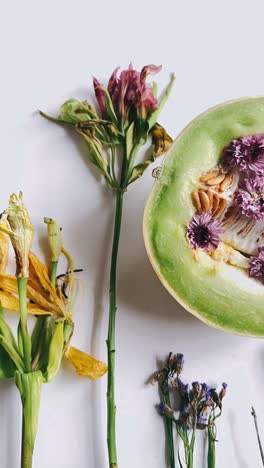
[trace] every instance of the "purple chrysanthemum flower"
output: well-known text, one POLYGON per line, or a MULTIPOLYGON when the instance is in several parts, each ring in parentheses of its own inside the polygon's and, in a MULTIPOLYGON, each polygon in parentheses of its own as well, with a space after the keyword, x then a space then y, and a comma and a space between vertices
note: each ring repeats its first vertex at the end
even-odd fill
POLYGON ((249 136, 244 136, 232 141, 224 150, 223 165, 229 167, 238 167, 239 170, 253 172, 258 175, 263 175, 264 169, 264 134, 257 135, 249 136))
POLYGON ((187 227, 187 237, 193 249, 201 248, 208 252, 217 248, 220 242, 220 235, 222 231, 220 221, 216 220, 208 213, 203 213, 202 215, 194 214, 192 219, 187 227))
POLYGON ((264 246, 263 246, 258 249, 259 253, 258 257, 251 257, 249 269, 249 275, 260 280, 264 283, 264 246))
POLYGON ((264 220, 264 177, 253 177, 248 179, 244 180, 235 197, 234 201, 236 205, 240 208, 242 214, 248 217, 252 217, 257 220, 264 220))

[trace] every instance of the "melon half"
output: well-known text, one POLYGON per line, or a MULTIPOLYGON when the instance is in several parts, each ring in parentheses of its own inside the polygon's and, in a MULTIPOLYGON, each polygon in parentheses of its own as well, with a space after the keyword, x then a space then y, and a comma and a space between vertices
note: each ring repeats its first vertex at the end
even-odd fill
MULTIPOLYGON (((224 148, 232 141, 243 136, 264 134, 264 98, 247 98, 225 103, 211 109, 199 116, 188 125, 176 139, 165 158, 159 171, 145 209, 143 227, 145 244, 150 261, 161 282, 176 300, 186 309, 208 325, 237 334, 260 337, 264 335, 264 284, 257 279, 249 276, 248 272, 235 261, 230 261, 220 255, 211 255, 200 249, 195 256, 186 236, 186 229, 195 211, 192 195, 199 185, 202 174, 206 174, 218 165, 224 148)), ((239 248, 239 237, 228 233, 225 245, 226 250, 231 247, 233 258, 242 256, 246 263, 251 253, 239 248)), ((244 240, 245 246, 252 246, 252 238, 244 240)))

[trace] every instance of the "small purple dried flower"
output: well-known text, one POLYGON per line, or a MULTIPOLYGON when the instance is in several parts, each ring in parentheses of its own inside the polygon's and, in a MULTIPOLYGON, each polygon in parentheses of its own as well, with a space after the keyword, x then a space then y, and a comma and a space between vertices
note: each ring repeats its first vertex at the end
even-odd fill
POLYGON ((168 416, 166 417, 172 418, 174 417, 174 413, 173 411, 166 403, 162 402, 158 405, 158 411, 159 411, 161 415, 168 416))
POLYGON ((260 280, 264 283, 264 246, 263 246, 258 249, 259 253, 258 257, 251 257, 249 271, 249 275, 256 278, 260 280))
POLYGON ((192 219, 187 227, 187 237, 193 249, 202 248, 208 252, 217 248, 220 242, 220 235, 222 231, 220 221, 216 220, 208 213, 203 213, 202 215, 194 214, 192 219))
POLYGON ((197 418, 197 425, 198 429, 205 429, 208 423, 208 411, 207 407, 205 407, 198 413, 197 418))
POLYGON ((176 370, 178 375, 180 375, 183 369, 184 361, 184 355, 180 353, 177 353, 176 357, 177 359, 176 370))
POLYGON ((222 384, 222 388, 219 393, 219 396, 221 400, 223 399, 226 394, 226 390, 228 385, 226 384, 228 383, 223 382, 222 384))
POLYGON ((248 171, 253 172, 258 175, 263 175, 264 169, 264 134, 257 134, 259 135, 244 136, 232 141, 229 146, 224 149, 224 155, 223 162, 224 166, 229 167, 238 167, 239 170, 244 171, 248 171))
POLYGON ((196 381, 192 383, 192 389, 193 395, 194 397, 198 397, 201 391, 201 386, 199 382, 197 381, 196 381))
POLYGON ((235 204, 240 208, 242 214, 248 217, 252 217, 257 220, 264 220, 264 177, 251 177, 251 178, 244 180, 236 195, 234 199, 235 204))

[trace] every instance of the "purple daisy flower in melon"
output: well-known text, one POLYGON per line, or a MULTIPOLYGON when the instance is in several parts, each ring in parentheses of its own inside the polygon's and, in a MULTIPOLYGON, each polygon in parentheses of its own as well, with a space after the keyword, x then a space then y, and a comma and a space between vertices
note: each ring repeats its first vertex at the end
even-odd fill
POLYGON ((264 246, 263 246, 258 249, 259 253, 258 257, 251 257, 249 271, 249 275, 260 280, 264 283, 264 246))
POLYGON ((236 195, 234 199, 235 204, 240 208, 242 214, 248 217, 253 217, 254 219, 264 221, 264 178, 255 177, 244 180, 236 195))
POLYGON ((224 150, 223 162, 224 166, 229 167, 237 167, 241 171, 245 171, 252 172, 258 175, 263 175, 264 171, 264 134, 257 134, 259 135, 244 136, 232 141, 224 150))
POLYGON ((217 248, 220 242, 220 235, 222 231, 220 221, 216 220, 208 213, 203 213, 202 215, 194 214, 192 219, 187 227, 187 237, 193 249, 201 248, 208 252, 217 248))

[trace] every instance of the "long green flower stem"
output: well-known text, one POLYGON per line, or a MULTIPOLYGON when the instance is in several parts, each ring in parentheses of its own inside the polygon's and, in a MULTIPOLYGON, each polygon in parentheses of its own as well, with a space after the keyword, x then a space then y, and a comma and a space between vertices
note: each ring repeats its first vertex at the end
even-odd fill
POLYGON ((211 425, 209 425, 208 428, 208 447, 207 464, 208 468, 215 468, 215 436, 211 425))
POLYGON ((108 362, 107 400, 107 438, 109 462, 109 468, 117 468, 116 433, 116 423, 115 418, 116 414, 115 393, 115 333, 116 311, 117 308, 116 303, 116 281, 117 259, 118 255, 120 234, 122 217, 123 199, 124 192, 120 189, 116 191, 116 201, 115 218, 113 240, 111 260, 110 277, 109 302, 109 317, 107 342, 108 362))

